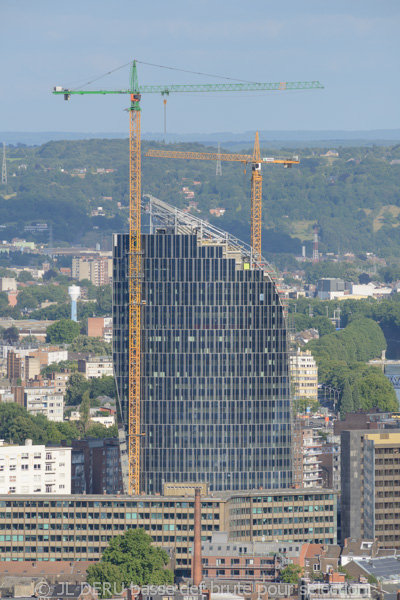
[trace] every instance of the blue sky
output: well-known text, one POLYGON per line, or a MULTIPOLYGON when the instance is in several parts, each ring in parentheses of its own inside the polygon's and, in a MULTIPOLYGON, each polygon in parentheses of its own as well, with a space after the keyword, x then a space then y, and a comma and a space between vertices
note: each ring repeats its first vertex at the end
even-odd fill
MULTIPOLYGON (((325 90, 264 93, 170 95, 168 102, 168 131, 180 133, 242 132, 250 130, 360 130, 400 128, 400 80, 398 74, 399 53, 400 3, 396 0, 298 0, 245 2, 241 0, 79 0, 60 1, 56 0, 0 0, 0 131, 58 131, 123 132, 128 130, 127 97, 75 96, 68 103, 50 93, 55 84, 73 88, 129 62, 133 57, 141 61, 251 81, 265 82, 318 80, 325 85, 325 90)), ((139 64, 139 84, 208 83, 214 79, 139 64)), ((163 131, 163 106, 161 96, 142 96, 142 130, 147 131, 163 131)), ((126 66, 92 86, 116 89, 128 87, 130 69, 126 66)))

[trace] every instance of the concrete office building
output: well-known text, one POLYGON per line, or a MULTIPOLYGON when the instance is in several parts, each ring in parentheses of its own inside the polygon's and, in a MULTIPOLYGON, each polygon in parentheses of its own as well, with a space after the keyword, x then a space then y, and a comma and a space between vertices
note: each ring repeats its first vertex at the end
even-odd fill
POLYGON ((329 490, 257 490, 246 492, 233 492, 209 493, 204 485, 192 484, 193 489, 177 486, 166 487, 164 496, 85 495, 29 496, 16 494, 0 496, 0 560, 44 560, 99 560, 110 539, 130 528, 142 528, 151 535, 156 545, 174 550, 177 574, 190 577, 191 561, 191 549, 194 539, 194 487, 202 487, 201 508, 201 532, 202 542, 210 541, 214 531, 227 531, 232 544, 243 542, 273 542, 278 538, 284 545, 304 542, 336 544, 336 496, 329 490))
MULTIPOLYGON (((186 482, 200 479, 210 484, 212 490, 235 490, 257 488, 285 488, 291 484, 291 426, 288 343, 285 313, 276 287, 264 264, 256 264, 250 247, 224 232, 157 200, 152 207, 153 222, 159 223, 154 233, 142 235, 142 298, 145 304, 142 309, 141 406, 141 489, 148 493, 162 492, 162 482, 186 482)), ((114 363, 123 421, 127 423, 128 401, 128 263, 129 235, 114 235, 113 312, 113 345, 114 363)))
POLYGON ((344 296, 346 287, 344 280, 336 278, 323 278, 318 281, 317 290, 317 297, 322 300, 330 300, 344 296))
POLYGON ((69 494, 71 490, 71 448, 63 447, 51 447, 47 448, 43 445, 32 445, 32 440, 26 440, 25 445, 21 446, 0 443, 0 494, 25 494, 29 495, 40 494, 69 494))
POLYGON ((367 430, 359 431, 342 431, 341 437, 342 519, 342 541, 346 538, 353 538, 378 539, 380 545, 385 548, 400 548, 400 484, 399 480, 400 470, 400 430, 392 430, 373 432, 367 430))

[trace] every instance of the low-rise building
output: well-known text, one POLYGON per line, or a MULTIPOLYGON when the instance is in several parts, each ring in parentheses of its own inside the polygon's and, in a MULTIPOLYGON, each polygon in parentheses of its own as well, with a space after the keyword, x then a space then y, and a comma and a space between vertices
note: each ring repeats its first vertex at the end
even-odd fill
MULTIPOLYGON (((17 577, 31 580, 32 579, 35 583, 44 579, 51 584, 57 583, 74 584, 85 583, 87 579, 87 568, 91 565, 97 563, 88 561, 34 561, 20 561, 16 562, 6 561, 0 561, 0 581, 2 586, 7 584, 7 579, 17 577)), ((35 592, 34 585, 32 591, 29 595, 32 596, 35 592)), ((15 597, 20 594, 14 594, 15 597)))
POLYGON ((34 415, 42 414, 50 421, 62 422, 64 415, 64 396, 56 392, 54 388, 50 386, 46 386, 40 387, 36 385, 33 385, 34 382, 25 387, 24 392, 24 405, 28 412, 34 415))
POLYGON ((322 300, 330 300, 341 297, 345 296, 345 281, 341 279, 335 278, 322 278, 318 280, 317 289, 317 297, 322 300))
POLYGON ((326 581, 322 582, 315 582, 311 583, 305 579, 301 580, 301 584, 299 587, 299 600, 336 600, 340 598, 343 600, 370 600, 372 597, 371 586, 367 583, 349 583, 345 582, 345 575, 340 573, 333 573, 328 576, 326 581))
POLYGON ((100 377, 105 376, 113 376, 114 373, 113 368, 113 362, 111 356, 106 356, 102 357, 88 357, 85 359, 78 359, 78 371, 84 374, 87 379, 91 379, 100 377))
POLYGON ((25 494, 29 495, 36 494, 69 494, 71 490, 71 448, 64 447, 60 448, 56 447, 47 448, 43 445, 32 445, 32 440, 26 440, 24 446, 0 444, 0 494, 25 494))
POLYGON ((293 559, 298 562, 302 546, 300 543, 295 544, 274 542, 265 542, 233 543, 229 540, 228 532, 214 532, 211 541, 203 542, 201 547, 202 561, 202 578, 235 581, 275 581, 279 574, 280 569, 288 565, 293 559))
POLYGON ((71 371, 68 369, 63 369, 62 372, 54 372, 49 374, 48 377, 49 382, 53 385, 55 392, 59 394, 65 395, 67 388, 68 381, 71 374, 71 371))
POLYGON ((88 337, 98 337, 102 338, 105 342, 110 343, 112 342, 112 317, 88 317, 88 337))

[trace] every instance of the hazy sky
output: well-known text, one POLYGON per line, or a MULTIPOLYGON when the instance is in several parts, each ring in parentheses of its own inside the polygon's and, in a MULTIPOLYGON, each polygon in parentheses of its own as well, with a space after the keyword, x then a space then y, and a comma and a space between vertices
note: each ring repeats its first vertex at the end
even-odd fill
MULTIPOLYGON (((326 89, 313 91, 170 95, 168 102, 168 131, 177 133, 261 130, 391 129, 400 127, 399 31, 400 27, 400 0, 288 0, 282 1, 202 0, 0 0, 0 131, 59 131, 128 132, 127 96, 77 96, 68 102, 50 93, 55 84, 73 88, 134 60, 251 81, 267 82, 319 80, 326 89)), ((139 64, 139 84, 188 83, 210 83, 218 80, 139 64)), ((163 101, 160 96, 142 95, 142 130, 163 131, 163 101)), ((93 88, 120 89, 129 86, 129 66, 93 84, 93 88)))

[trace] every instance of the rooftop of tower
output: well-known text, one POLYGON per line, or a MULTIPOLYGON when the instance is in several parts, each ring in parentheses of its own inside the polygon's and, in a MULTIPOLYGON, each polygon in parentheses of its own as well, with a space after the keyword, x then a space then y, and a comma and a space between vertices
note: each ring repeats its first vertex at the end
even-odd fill
POLYGON ((276 278, 276 270, 262 257, 256 259, 252 247, 229 233, 187 212, 181 210, 149 194, 145 194, 142 200, 142 208, 145 212, 150 214, 151 226, 151 232, 164 229, 168 232, 184 235, 196 235, 199 245, 217 245, 222 247, 224 256, 235 260, 237 270, 248 269, 258 269, 263 271, 265 277, 271 281, 276 278))

